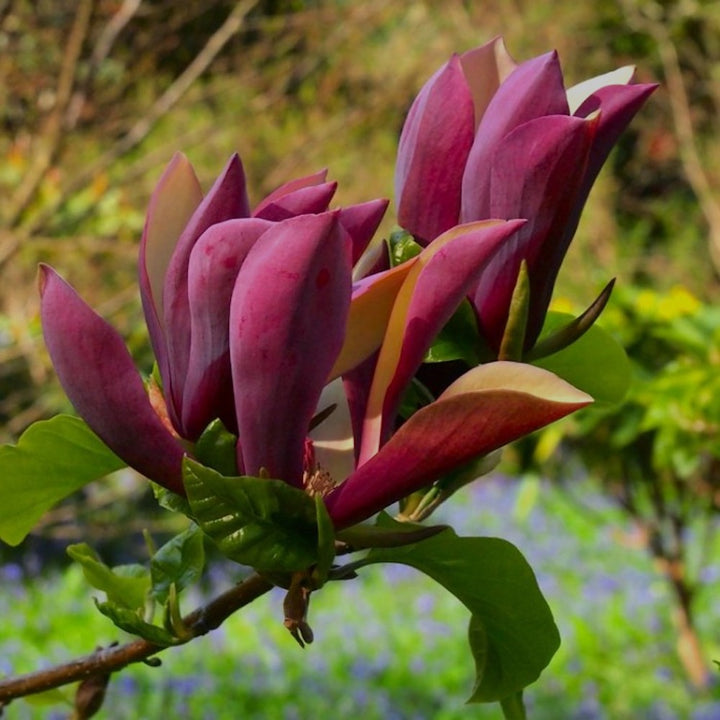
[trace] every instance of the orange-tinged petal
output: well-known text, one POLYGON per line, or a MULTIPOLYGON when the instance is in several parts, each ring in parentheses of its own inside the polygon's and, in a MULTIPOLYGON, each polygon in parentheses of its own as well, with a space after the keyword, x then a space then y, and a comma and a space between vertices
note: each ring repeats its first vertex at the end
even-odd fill
POLYGON ((421 409, 408 419, 378 453, 361 466, 342 484, 326 497, 326 503, 337 530, 361 521, 416 490, 427 486, 447 473, 567 415, 591 402, 592 398, 549 372, 534 367, 512 363, 499 363, 477 367, 461 378, 435 402, 421 409))
POLYGON ((520 221, 487 220, 455 227, 437 238, 418 255, 398 294, 380 352, 366 411, 359 460, 360 464, 376 453, 382 442, 383 426, 393 412, 402 390, 416 369, 433 338, 455 309, 498 246, 521 225, 520 221), (437 257, 440 264, 431 272, 432 262, 437 257), (424 281, 423 293, 418 292, 418 284, 424 281))
POLYGON ((400 288, 411 270, 415 262, 415 258, 384 272, 361 280, 355 286, 349 312, 345 340, 340 354, 331 372, 328 382, 342 375, 370 356, 381 345, 394 304, 400 288))

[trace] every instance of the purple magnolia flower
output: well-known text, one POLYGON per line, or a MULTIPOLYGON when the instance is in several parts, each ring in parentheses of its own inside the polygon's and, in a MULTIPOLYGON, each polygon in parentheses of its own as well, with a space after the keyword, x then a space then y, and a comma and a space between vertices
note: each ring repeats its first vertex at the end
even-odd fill
POLYGON ((411 107, 400 139, 395 184, 399 223, 425 245, 454 225, 487 218, 527 218, 527 224, 497 254, 470 294, 483 335, 496 352, 503 337, 510 299, 523 258, 528 264, 531 293, 526 347, 532 346, 540 330, 559 268, 576 229, 581 211, 597 174, 618 137, 656 86, 632 83, 634 67, 625 67, 565 89, 557 53, 551 52, 516 65, 499 37, 484 45, 451 58, 424 86, 411 107))
POLYGON ((204 199, 188 160, 176 155, 153 194, 140 251, 140 292, 163 386, 145 386, 119 334, 95 313, 51 267, 40 268, 41 316, 46 343, 61 383, 78 412, 105 443, 130 466, 176 493, 183 494, 182 461, 209 422, 219 417, 236 436, 237 468, 241 474, 273 477, 324 496, 337 528, 357 522, 469 460, 489 452, 590 402, 591 398, 544 370, 514 363, 494 363, 474 369, 455 382, 436 402, 421 410, 392 435, 400 398, 436 335, 500 249, 525 226, 523 221, 484 221, 454 227, 406 264, 352 281, 352 265, 366 247, 385 209, 384 200, 328 212, 331 193, 318 175, 282 187, 250 213, 240 161, 234 157, 204 199), (338 408, 311 431, 312 419, 335 401, 338 408))
MULTIPOLYGON (((283 478, 292 448, 302 447, 306 435, 297 428, 308 424, 315 409, 311 397, 322 388, 343 344, 351 296, 351 261, 369 242, 388 204, 383 199, 328 213, 335 184, 324 182, 324 172, 282 186, 250 212, 242 165, 235 155, 204 199, 192 166, 178 153, 169 165, 152 196, 140 249, 139 270, 141 297, 163 387, 147 391, 119 334, 84 302, 49 266, 40 268, 41 314, 46 343, 61 383, 77 411, 108 446, 137 471, 182 494, 181 460, 211 421, 218 417, 234 432, 254 422, 264 430, 263 413, 272 415, 277 457, 266 459, 266 467, 283 478), (281 396, 291 397, 294 401, 281 412, 281 396), (259 368, 264 370, 265 385, 260 392, 259 368), (254 369, 247 358, 250 354, 259 363, 254 369)), ((247 434, 237 455, 240 468, 253 467, 254 434, 247 434)))

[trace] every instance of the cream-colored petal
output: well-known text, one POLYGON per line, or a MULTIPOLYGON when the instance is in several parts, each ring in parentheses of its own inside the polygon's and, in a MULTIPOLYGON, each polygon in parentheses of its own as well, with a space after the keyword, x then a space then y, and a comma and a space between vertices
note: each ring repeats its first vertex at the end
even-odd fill
POLYGON ((611 85, 625 85, 629 84, 633 77, 635 72, 635 66, 630 65, 622 67, 610 72, 583 81, 567 89, 567 96, 570 115, 574 114, 575 112, 589 96, 599 89, 611 85))

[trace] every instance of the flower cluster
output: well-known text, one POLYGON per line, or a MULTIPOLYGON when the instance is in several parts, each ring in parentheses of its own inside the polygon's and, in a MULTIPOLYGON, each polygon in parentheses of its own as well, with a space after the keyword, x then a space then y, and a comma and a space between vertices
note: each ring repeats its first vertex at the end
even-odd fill
POLYGON ((234 437, 237 474, 275 478, 323 497, 336 529, 354 524, 474 460, 589 403, 592 398, 547 371, 517 362, 491 362, 468 370, 435 399, 398 424, 400 402, 437 335, 466 297, 470 300, 488 345, 497 347, 505 330, 513 288, 523 259, 529 268, 531 296, 527 343, 537 338, 557 272, 594 178, 618 135, 653 88, 629 83, 633 71, 624 69, 565 91, 557 58, 553 53, 516 66, 499 39, 450 60, 423 88, 410 111, 400 142, 396 179, 398 222, 423 245, 421 253, 395 267, 371 241, 388 205, 384 200, 329 210, 335 188, 321 173, 287 183, 250 209, 242 163, 234 156, 204 198, 191 164, 181 155, 175 155, 152 196, 140 248, 138 284, 158 371, 145 385, 118 333, 101 318, 48 266, 41 267, 41 313, 46 343, 62 385, 80 416, 115 453, 136 470, 178 494, 184 494, 182 464, 210 424, 219 419, 234 437))

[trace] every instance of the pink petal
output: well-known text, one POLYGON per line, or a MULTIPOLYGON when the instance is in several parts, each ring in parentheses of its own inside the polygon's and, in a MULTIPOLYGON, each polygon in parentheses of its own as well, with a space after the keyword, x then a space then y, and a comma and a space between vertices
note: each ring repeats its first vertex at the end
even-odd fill
POLYGON ((190 348, 190 316, 188 294, 188 266, 190 254, 195 243, 205 230, 217 223, 234 218, 249 217, 249 208, 244 171, 239 157, 235 154, 229 162, 187 224, 179 239, 168 268, 163 287, 164 317, 169 362, 166 372, 162 377, 171 417, 177 428, 181 427, 182 397, 187 373, 190 348))
POLYGON ((265 203, 262 208, 255 211, 252 216, 274 221, 279 221, 304 214, 315 214, 327 211, 329 205, 337 189, 337 182, 330 182, 301 188, 280 197, 270 203, 265 203))
POLYGON ((479 126, 469 155, 462 182, 462 207, 460 215, 462 223, 493 217, 490 208, 490 172, 492 158, 501 140, 515 128, 533 119, 549 115, 568 115, 568 108, 561 70, 557 55, 554 51, 520 64, 500 86, 490 102, 479 126))
POLYGON ((360 467, 341 485, 324 499, 337 530, 366 519, 392 503, 431 483, 450 471, 532 432, 590 403, 593 399, 552 374, 529 365, 510 363, 495 363, 475 368, 462 377, 435 402, 414 414, 383 447, 380 452, 360 467))
POLYGON ((351 269, 347 249, 348 237, 334 212, 321 215, 305 215, 287 220, 268 230, 252 248, 240 270, 232 298, 230 316, 230 348, 241 456, 239 463, 248 474, 257 475, 263 467, 274 477, 299 486, 302 481, 304 443, 320 394, 343 343, 351 293, 351 269))
POLYGON ((290 181, 282 185, 265 197, 257 206, 254 211, 253 215, 261 214, 265 207, 274 203, 279 199, 300 189, 325 183, 327 174, 327 169, 290 181))
POLYGON ((41 298, 41 317, 46 344, 61 384, 78 413, 113 452, 137 471, 174 492, 184 494, 181 478, 181 465, 184 453, 183 448, 162 422, 152 407, 143 383, 119 334, 84 302, 71 287, 48 266, 41 265, 39 279, 41 298))
POLYGON ((187 375, 182 402, 182 428, 184 437, 195 440, 212 420, 219 417, 231 431, 235 428, 235 417, 229 347, 229 323, 231 298, 239 270, 248 253, 260 236, 273 225, 268 221, 252 218, 241 218, 215 224, 203 233, 194 246, 189 259, 188 285, 191 331, 191 341, 187 375))
POLYGON ((355 265, 365 251, 373 237, 387 209, 389 201, 385 199, 378 199, 363 203, 339 209, 340 221, 352 240, 352 264, 355 265))
POLYGON ((423 87, 411 107, 400 137, 395 175, 395 196, 399 224, 415 236, 418 241, 425 244, 457 224, 460 210, 460 194, 463 171, 472 145, 475 125, 473 100, 458 56, 454 56, 423 87))

